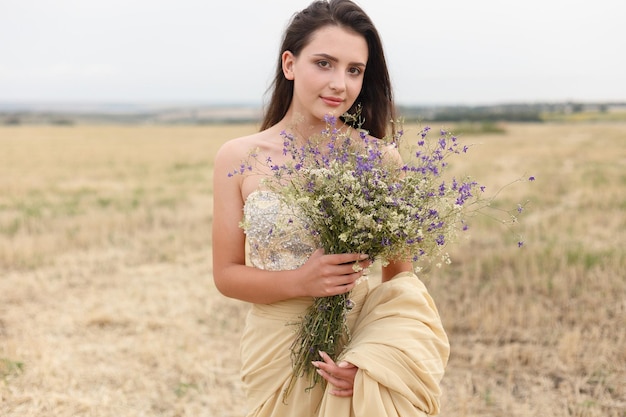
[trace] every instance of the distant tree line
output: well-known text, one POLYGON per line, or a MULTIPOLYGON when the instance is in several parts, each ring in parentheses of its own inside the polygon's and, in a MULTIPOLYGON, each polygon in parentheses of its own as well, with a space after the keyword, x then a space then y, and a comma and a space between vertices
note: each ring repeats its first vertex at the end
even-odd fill
POLYGON ((542 122, 540 110, 528 108, 494 107, 489 106, 473 107, 451 107, 439 108, 422 111, 414 109, 401 110, 405 120, 410 121, 425 120, 434 121, 463 122, 491 122, 500 121, 523 122, 542 122))
POLYGON ((545 120, 544 115, 549 114, 570 114, 586 112, 596 112, 605 113, 612 107, 622 107, 625 103, 593 103, 566 102, 560 103, 516 104, 491 105, 487 106, 399 106, 399 112, 406 122, 425 121, 471 122, 494 122, 499 121, 522 122, 541 122, 545 120))

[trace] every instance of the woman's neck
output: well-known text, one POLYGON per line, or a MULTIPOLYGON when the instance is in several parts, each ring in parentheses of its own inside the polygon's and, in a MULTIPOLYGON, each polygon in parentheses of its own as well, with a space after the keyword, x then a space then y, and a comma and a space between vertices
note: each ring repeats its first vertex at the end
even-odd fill
MULTIPOLYGON (((328 127, 326 121, 317 119, 312 117, 305 117, 302 115, 296 113, 288 112, 285 116, 276 126, 281 131, 285 130, 289 132, 299 139, 306 140, 314 135, 318 135, 328 127)), ((344 124, 338 117, 336 125, 337 128, 342 128, 344 124)))

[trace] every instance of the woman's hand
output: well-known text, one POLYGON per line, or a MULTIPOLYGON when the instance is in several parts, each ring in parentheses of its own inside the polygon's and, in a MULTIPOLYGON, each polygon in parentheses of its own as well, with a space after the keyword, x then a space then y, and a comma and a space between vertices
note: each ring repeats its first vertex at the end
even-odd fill
POLYGON ((324 352, 318 352, 324 361, 316 361, 311 363, 317 368, 317 372, 330 384, 334 387, 329 393, 336 396, 343 397, 349 397, 353 395, 353 389, 355 376, 358 370, 356 366, 350 363, 343 361, 337 364, 324 352))
POLYGON ((303 266, 299 270, 299 279, 297 284, 300 290, 300 296, 324 297, 332 296, 348 292, 353 289, 357 281, 371 264, 371 261, 363 254, 333 254, 325 255, 323 249, 319 249, 314 252, 303 266), (359 266, 354 268, 357 261, 359 266))

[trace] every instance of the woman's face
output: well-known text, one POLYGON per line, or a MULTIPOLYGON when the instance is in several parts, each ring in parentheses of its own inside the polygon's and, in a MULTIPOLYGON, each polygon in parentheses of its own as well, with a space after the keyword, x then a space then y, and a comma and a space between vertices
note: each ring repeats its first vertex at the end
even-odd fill
POLYGON ((346 112, 358 97, 362 87, 368 56, 368 46, 364 37, 356 33, 337 26, 326 26, 319 29, 312 35, 311 40, 296 58, 289 50, 282 55, 283 69, 286 78, 294 81, 294 90, 291 108, 292 114, 298 114, 312 119, 311 122, 322 120, 326 114, 332 114, 338 116, 346 112))

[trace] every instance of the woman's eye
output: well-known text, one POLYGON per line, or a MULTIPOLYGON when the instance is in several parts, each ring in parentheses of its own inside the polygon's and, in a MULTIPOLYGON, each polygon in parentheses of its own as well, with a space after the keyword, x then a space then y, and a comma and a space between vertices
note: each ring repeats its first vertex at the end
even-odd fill
POLYGON ((324 60, 317 62, 317 65, 322 68, 327 68, 331 65, 330 64, 328 61, 324 60))
POLYGON ((349 71, 350 74, 357 75, 361 74, 361 69, 357 67, 352 67, 354 68, 350 68, 349 71))

